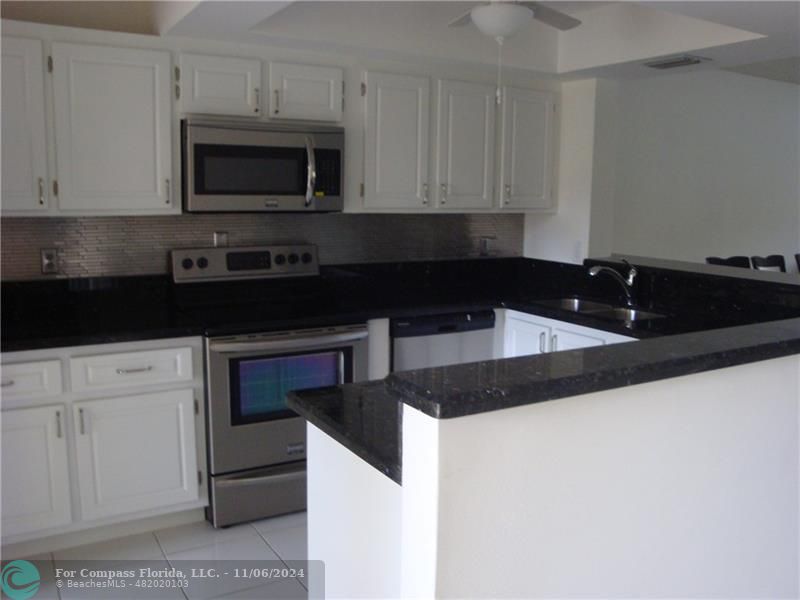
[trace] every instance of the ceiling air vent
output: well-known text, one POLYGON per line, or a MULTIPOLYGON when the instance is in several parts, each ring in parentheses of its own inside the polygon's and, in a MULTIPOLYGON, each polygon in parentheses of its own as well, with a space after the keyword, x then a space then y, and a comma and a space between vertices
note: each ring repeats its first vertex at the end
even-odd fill
POLYGON ((710 59, 689 55, 682 55, 658 60, 656 61, 645 63, 645 66, 656 69, 662 70, 699 64, 710 59))

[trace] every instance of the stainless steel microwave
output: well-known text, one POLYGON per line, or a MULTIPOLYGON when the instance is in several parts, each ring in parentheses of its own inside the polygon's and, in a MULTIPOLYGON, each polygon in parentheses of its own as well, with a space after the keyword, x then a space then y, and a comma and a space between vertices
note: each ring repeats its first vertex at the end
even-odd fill
POLYGON ((324 212, 341 211, 343 207, 343 174, 344 132, 343 128, 314 125, 288 125, 234 121, 186 119, 182 121, 182 168, 184 209, 188 212, 324 212))

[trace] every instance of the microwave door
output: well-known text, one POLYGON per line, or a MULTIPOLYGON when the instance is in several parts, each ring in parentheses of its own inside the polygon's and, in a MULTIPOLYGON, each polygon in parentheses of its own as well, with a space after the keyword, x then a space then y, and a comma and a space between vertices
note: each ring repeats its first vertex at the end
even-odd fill
POLYGON ((187 212, 322 212, 341 211, 343 207, 342 185, 344 138, 342 133, 299 131, 279 131, 248 129, 237 127, 223 128, 185 124, 183 129, 184 175, 184 201, 187 212))

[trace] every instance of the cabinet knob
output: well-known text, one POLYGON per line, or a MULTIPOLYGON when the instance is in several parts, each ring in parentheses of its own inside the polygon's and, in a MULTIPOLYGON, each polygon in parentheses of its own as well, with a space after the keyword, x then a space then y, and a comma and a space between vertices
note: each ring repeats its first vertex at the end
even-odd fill
POLYGON ((39 196, 38 200, 40 205, 45 205, 45 194, 44 179, 40 177, 38 179, 38 194, 39 196))
POLYGON ((510 204, 511 200, 511 185, 509 184, 505 184, 505 198, 504 203, 506 204, 510 204))
POLYGON ((254 113, 258 113, 260 109, 260 90, 258 87, 254 88, 254 98, 255 102, 254 113))
POLYGON ((429 194, 429 186, 427 182, 422 184, 422 191, 423 193, 422 202, 423 206, 428 204, 429 194))
POLYGON ((279 114, 280 94, 280 92, 277 88, 274 92, 275 104, 274 110, 274 114, 279 114))
POLYGON ((440 186, 440 202, 441 204, 445 204, 447 200, 448 187, 447 183, 441 183, 440 186))

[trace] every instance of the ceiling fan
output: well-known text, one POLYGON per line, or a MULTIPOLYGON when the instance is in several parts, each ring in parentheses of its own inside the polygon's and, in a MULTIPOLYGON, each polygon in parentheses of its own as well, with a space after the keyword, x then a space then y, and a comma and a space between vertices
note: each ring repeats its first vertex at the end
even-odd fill
POLYGON ((569 30, 581 24, 580 20, 538 2, 519 2, 494 0, 487 3, 476 6, 449 23, 449 27, 463 26, 473 22, 482 33, 494 37, 506 37, 516 32, 532 18, 562 31, 569 30))
POLYGON ((457 27, 464 26, 472 22, 478 29, 483 34, 494 38, 498 44, 498 50, 496 102, 499 106, 502 102, 502 88, 501 84, 502 64, 502 48, 505 38, 517 32, 532 18, 562 31, 569 30, 580 25, 581 21, 571 16, 546 6, 538 2, 520 2, 501 0, 491 0, 475 7, 448 23, 448 27, 457 27))

